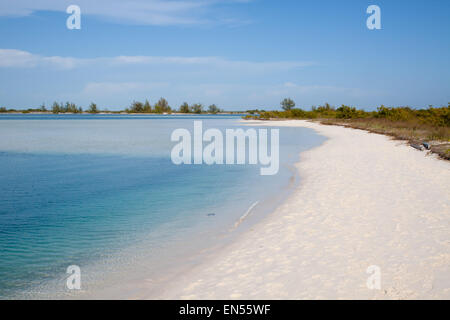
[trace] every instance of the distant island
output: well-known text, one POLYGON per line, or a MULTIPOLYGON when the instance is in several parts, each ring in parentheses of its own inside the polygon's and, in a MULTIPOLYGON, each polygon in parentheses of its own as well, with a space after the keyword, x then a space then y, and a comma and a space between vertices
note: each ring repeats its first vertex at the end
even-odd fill
POLYGON ((178 109, 171 107, 165 98, 161 98, 152 106, 148 100, 144 102, 137 101, 133 101, 131 105, 123 110, 111 111, 106 109, 100 110, 95 103, 91 103, 86 110, 72 102, 54 102, 49 110, 43 103, 39 108, 30 108, 22 110, 18 109, 7 109, 4 107, 0 107, 0 113, 21 113, 25 114, 30 113, 35 113, 62 114, 66 113, 75 114, 81 114, 85 113, 94 114, 104 113, 111 114, 170 114, 174 113, 189 114, 241 114, 247 112, 235 111, 225 111, 221 109, 214 104, 210 105, 205 109, 204 105, 200 103, 197 103, 190 105, 186 102, 181 104, 178 109))

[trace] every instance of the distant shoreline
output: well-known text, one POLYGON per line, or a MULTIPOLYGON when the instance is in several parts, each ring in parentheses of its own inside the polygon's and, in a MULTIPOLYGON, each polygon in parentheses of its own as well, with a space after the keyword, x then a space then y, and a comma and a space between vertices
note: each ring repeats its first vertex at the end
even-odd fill
POLYGON ((67 112, 56 113, 50 112, 22 112, 16 111, 18 112, 0 112, 0 115, 5 114, 13 114, 24 115, 31 114, 54 115, 192 115, 196 116, 201 115, 247 115, 250 113, 244 112, 230 112, 210 113, 204 112, 206 113, 181 113, 177 112, 165 113, 130 113, 121 111, 115 112, 114 111, 108 112, 100 112, 96 113, 82 112, 81 113, 67 112))

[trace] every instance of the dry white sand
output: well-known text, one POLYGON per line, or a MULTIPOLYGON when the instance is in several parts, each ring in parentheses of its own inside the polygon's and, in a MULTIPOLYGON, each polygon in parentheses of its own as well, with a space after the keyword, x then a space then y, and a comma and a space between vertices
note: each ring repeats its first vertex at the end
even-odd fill
POLYGON ((321 146, 303 153, 297 166, 302 178, 300 185, 286 202, 270 215, 212 258, 182 276, 159 295, 145 298, 198 299, 405 299, 450 299, 450 164, 385 136, 336 126, 325 126, 304 121, 279 121, 268 123, 273 126, 302 126, 312 128, 329 139, 321 146), (368 277, 367 268, 373 265, 380 267, 381 289, 369 289, 366 284, 368 277))

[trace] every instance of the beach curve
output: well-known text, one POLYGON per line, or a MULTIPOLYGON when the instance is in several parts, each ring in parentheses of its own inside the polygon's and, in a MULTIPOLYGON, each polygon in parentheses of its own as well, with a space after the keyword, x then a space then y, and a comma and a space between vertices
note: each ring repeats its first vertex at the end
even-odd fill
POLYGON ((303 180, 290 197, 271 214, 213 257, 179 277, 156 296, 143 294, 142 298, 156 299, 450 299, 450 205, 448 195, 450 188, 450 164, 382 135, 336 126, 327 126, 302 120, 249 122, 253 125, 260 123, 266 126, 298 126, 310 128, 329 138, 322 145, 302 153, 296 166, 303 180), (367 285, 371 265, 380 269, 381 289, 370 289, 367 285))

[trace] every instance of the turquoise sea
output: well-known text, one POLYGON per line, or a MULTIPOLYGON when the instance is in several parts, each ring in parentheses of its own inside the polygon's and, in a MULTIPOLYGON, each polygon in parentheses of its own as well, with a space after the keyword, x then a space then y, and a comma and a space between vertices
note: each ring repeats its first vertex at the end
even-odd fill
POLYGON ((110 287, 132 290, 126 286, 144 279, 154 279, 156 291, 164 274, 171 270, 175 273, 188 265, 194 265, 203 259, 202 253, 224 244, 266 215, 301 181, 292 165, 299 160, 300 152, 319 145, 325 139, 307 128, 280 128, 280 170, 276 176, 260 176, 259 171, 260 165, 173 165, 170 159, 170 152, 175 143, 169 140, 173 129, 184 128, 193 131, 193 120, 203 120, 203 128, 246 128, 237 116, 173 116, 109 115, 7 115, 0 115, 0 298, 76 298, 82 295, 95 297, 97 292, 107 292, 110 287), (82 290, 75 292, 66 288, 66 267, 77 264, 81 269, 82 290), (238 224, 243 215, 247 218, 238 224))

